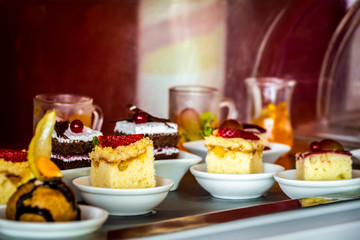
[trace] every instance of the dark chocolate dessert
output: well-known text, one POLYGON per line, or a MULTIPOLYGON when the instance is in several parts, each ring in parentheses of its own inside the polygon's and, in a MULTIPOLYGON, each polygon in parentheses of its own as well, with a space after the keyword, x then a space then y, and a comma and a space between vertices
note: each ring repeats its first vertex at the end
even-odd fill
POLYGON ((20 186, 17 191, 13 194, 8 203, 6 211, 6 215, 8 219, 19 221, 36 222, 62 222, 80 220, 80 209, 76 202, 74 194, 70 187, 60 180, 43 182, 35 179, 33 179, 28 182, 20 186))
POLYGON ((154 150, 155 160, 168 159, 175 159, 179 157, 179 151, 177 147, 179 137, 177 125, 176 123, 169 122, 169 120, 155 117, 141 110, 135 106, 132 105, 128 108, 133 112, 129 115, 129 119, 116 122, 115 130, 114 128, 115 135, 124 135, 143 134, 148 137, 153 141, 154 146, 154 150))
POLYGON ((59 168, 63 170, 77 168, 86 167, 90 167, 91 163, 90 159, 88 154, 92 151, 93 145, 92 143, 93 137, 102 135, 100 131, 93 130, 85 126, 79 120, 75 120, 70 123, 66 121, 67 122, 57 122, 54 130, 52 136, 52 148, 51 159, 59 168))

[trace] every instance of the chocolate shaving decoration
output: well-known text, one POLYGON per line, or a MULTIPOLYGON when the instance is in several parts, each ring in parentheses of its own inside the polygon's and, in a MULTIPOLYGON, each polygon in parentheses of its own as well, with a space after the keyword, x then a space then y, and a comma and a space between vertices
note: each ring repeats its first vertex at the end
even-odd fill
MULTIPOLYGON (((131 104, 129 104, 126 106, 130 109, 129 110, 135 113, 139 113, 143 112, 147 113, 148 117, 148 122, 161 122, 163 123, 170 128, 174 128, 167 123, 168 121, 169 123, 169 119, 160 118, 153 116, 146 112, 140 109, 136 106, 131 104)), ((129 117, 130 121, 132 121, 132 114, 130 114, 129 117)))
POLYGON ((69 123, 68 121, 64 121, 58 122, 58 120, 55 124, 55 128, 54 128, 57 134, 57 136, 65 139, 68 139, 68 137, 63 133, 68 129, 69 123))
POLYGON ((255 129, 259 131, 261 133, 265 133, 266 131, 265 129, 257 125, 245 123, 242 124, 244 130, 245 129, 255 129))

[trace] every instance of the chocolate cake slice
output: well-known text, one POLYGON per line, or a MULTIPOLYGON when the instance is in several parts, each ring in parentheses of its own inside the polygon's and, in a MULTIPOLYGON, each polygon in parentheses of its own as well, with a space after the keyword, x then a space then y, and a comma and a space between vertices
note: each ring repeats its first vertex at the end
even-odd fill
POLYGON ((130 105, 129 108, 132 112, 127 120, 117 121, 115 127, 114 131, 115 135, 122 135, 143 134, 148 137, 153 141, 154 149, 155 160, 168 159, 175 159, 179 157, 179 151, 177 147, 178 141, 179 139, 178 128, 176 123, 169 122, 169 120, 154 117, 133 105, 130 105))
POLYGON ((52 134, 52 149, 51 160, 62 170, 64 170, 91 166, 91 162, 88 154, 92 151, 93 147, 92 141, 93 137, 103 135, 100 131, 93 130, 87 127, 82 125, 81 121, 75 119, 71 124, 68 122, 57 122, 54 130, 52 134))

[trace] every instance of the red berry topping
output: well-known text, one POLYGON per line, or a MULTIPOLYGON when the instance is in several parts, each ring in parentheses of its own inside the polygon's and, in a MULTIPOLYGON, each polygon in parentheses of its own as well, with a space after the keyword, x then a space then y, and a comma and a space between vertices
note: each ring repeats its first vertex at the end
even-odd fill
POLYGON ((133 121, 135 124, 139 124, 148 122, 148 114, 144 112, 138 112, 134 114, 133 117, 133 121))
POLYGON ((70 125, 70 128, 72 132, 77 133, 81 133, 83 130, 84 126, 82 122, 80 120, 76 119, 77 120, 73 120, 70 125))
POLYGON ((6 160, 6 161, 15 162, 23 162, 27 161, 27 152, 20 150, 1 149, 0 149, 0 158, 2 158, 6 160))
POLYGON ((119 146, 124 146, 129 145, 138 141, 140 140, 145 136, 142 134, 136 134, 132 135, 127 135, 107 136, 99 136, 98 138, 101 147, 111 147, 114 149, 118 147, 119 146))
POLYGON ((320 146, 319 142, 315 141, 311 143, 310 146, 311 151, 319 151, 320 150, 320 146))
POLYGON ((221 137, 226 138, 242 138, 250 140, 259 140, 259 137, 254 134, 250 132, 247 132, 243 130, 234 129, 230 128, 219 128, 218 131, 218 133, 221 137))

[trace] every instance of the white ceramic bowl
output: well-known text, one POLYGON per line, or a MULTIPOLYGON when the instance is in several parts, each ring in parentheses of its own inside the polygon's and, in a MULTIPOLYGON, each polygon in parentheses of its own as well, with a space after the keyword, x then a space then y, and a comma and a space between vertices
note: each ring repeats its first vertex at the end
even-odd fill
POLYGON ((213 196, 218 198, 229 199, 245 199, 256 198, 261 196, 272 187, 275 182, 273 175, 277 172, 285 170, 283 167, 275 164, 267 163, 263 163, 263 173, 253 174, 226 174, 208 173, 206 164, 202 163, 194 166, 190 168, 191 173, 193 174, 200 185, 213 196))
POLYGON ((360 149, 357 149, 350 151, 352 154, 354 158, 352 158, 353 164, 353 168, 358 169, 360 169, 360 149))
POLYGON ((198 156, 193 154, 181 151, 178 159, 156 160, 155 161, 155 168, 156 176, 159 176, 171 179, 174 181, 174 184, 170 191, 176 190, 181 180, 190 167, 201 162, 202 158, 198 156))
MULTIPOLYGON (((290 147, 288 145, 277 143, 269 143, 270 150, 267 150, 263 151, 263 156, 262 161, 268 163, 273 163, 283 154, 289 151, 290 151, 290 147)), ((182 145, 189 151, 199 156, 205 161, 206 156, 208 151, 204 144, 204 140, 199 140, 201 141, 197 141, 187 142, 182 145)))
POLYGON ((359 159, 360 159, 360 149, 357 149, 349 151, 353 154, 354 158, 355 157, 359 159))
POLYGON ((104 209, 108 211, 110 215, 128 216, 133 215, 140 215, 148 213, 165 199, 170 189, 174 184, 173 180, 157 176, 156 177, 156 187, 152 188, 132 189, 118 189, 94 187, 91 184, 90 176, 84 176, 73 180, 73 183, 80 193, 82 197, 89 205, 93 205, 104 209))
POLYGON ((16 237, 16 239, 21 239, 26 238, 37 239, 72 238, 91 233, 99 229, 108 217, 108 213, 104 210, 96 207, 84 205, 79 205, 81 212, 81 218, 79 221, 63 222, 48 223, 34 222, 25 222, 9 220, 6 219, 6 205, 0 207, 0 233, 10 236, 16 237))
POLYGON ((77 201, 82 201, 82 198, 77 188, 73 185, 72 180, 79 177, 86 176, 90 175, 90 167, 86 167, 82 168, 78 168, 74 169, 64 170, 61 171, 63 175, 63 181, 69 185, 73 190, 76 196, 77 201))
POLYGON ((294 199, 311 197, 340 192, 353 190, 360 189, 360 170, 352 170, 353 178, 345 180, 325 181, 314 181, 296 180, 296 169, 293 170, 288 170, 276 173, 274 176, 275 179, 279 184, 283 192, 290 198, 294 199))

